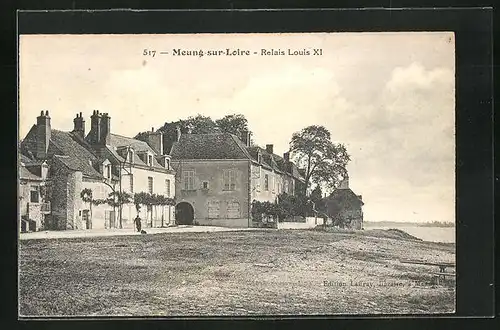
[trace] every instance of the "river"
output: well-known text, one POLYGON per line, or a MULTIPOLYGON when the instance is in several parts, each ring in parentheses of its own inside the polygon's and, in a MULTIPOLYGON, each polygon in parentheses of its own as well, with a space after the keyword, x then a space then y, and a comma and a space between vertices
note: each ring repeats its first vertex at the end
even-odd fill
POLYGON ((455 243, 455 227, 442 227, 420 226, 404 224, 405 223, 386 225, 387 224, 380 225, 375 222, 365 222, 363 225, 366 230, 373 229, 398 229, 406 232, 411 235, 426 241, 436 242, 455 243))

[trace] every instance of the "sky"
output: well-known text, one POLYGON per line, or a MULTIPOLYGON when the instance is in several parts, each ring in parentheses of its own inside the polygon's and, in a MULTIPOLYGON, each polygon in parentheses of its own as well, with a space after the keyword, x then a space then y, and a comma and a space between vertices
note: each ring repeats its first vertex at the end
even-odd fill
POLYGON ((71 131, 75 114, 81 112, 86 119, 87 134, 90 127, 90 116, 93 110, 110 113, 112 133, 133 137, 139 132, 158 128, 167 122, 200 114, 217 119, 229 114, 243 114, 248 120, 255 142, 260 145, 273 144, 276 154, 287 152, 292 134, 310 125, 323 125, 330 131, 333 142, 345 144, 352 159, 348 166, 351 190, 364 197, 364 221, 404 221, 408 222, 455 221, 455 50, 454 34, 446 32, 396 32, 389 33, 239 34, 143 35, 24 35, 20 37, 19 73, 20 77, 19 136, 23 138, 35 122, 41 110, 49 110, 52 128, 71 131), (206 56, 207 50, 250 50, 247 56, 206 56), (312 55, 262 55, 262 49, 288 52, 308 50, 312 55), (173 50, 204 50, 205 56, 175 56, 173 50), (313 55, 312 49, 322 49, 321 55, 313 55))

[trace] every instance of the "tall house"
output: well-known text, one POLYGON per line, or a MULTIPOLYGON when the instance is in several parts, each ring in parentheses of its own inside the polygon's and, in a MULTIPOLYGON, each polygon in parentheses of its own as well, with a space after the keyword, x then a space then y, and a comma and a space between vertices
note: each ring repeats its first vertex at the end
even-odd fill
MULTIPOLYGON (((38 221, 41 229, 80 229, 132 227, 134 218, 138 214, 144 219, 143 226, 164 226, 174 221, 174 207, 163 205, 154 207, 142 206, 138 213, 133 203, 126 203, 121 209, 102 202, 114 197, 111 193, 128 192, 131 196, 138 192, 142 192, 175 198, 175 175, 170 163, 170 156, 164 154, 155 142, 156 133, 152 132, 153 137, 150 143, 112 133, 111 118, 108 114, 94 110, 90 118, 91 122, 89 134, 85 135, 85 121, 81 112, 73 118, 74 128, 69 132, 51 129, 49 111, 43 111, 22 142, 19 151, 27 171, 39 164, 47 164, 46 175, 43 180, 44 184, 44 202, 50 202, 50 212, 43 215, 43 220, 38 221)), ((34 180, 39 177, 31 175, 25 170, 20 170, 24 180, 34 180)))
POLYGON ((176 172, 176 190, 177 202, 176 211, 178 222, 186 224, 196 223, 204 225, 212 225, 234 227, 252 227, 251 210, 251 204, 253 200, 266 201, 275 201, 281 192, 294 193, 297 186, 304 182, 303 177, 299 174, 296 166, 287 157, 288 153, 281 157, 274 154, 272 145, 268 145, 266 149, 250 146, 250 134, 244 131, 241 137, 226 133, 200 134, 183 134, 178 130, 178 136, 171 149, 172 164, 176 172))

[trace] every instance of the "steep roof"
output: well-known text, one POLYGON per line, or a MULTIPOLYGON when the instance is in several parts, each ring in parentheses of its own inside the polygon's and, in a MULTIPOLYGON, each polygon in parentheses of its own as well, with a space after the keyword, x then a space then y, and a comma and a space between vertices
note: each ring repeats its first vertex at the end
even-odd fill
POLYGON ((261 147, 255 146, 249 147, 245 146, 241 140, 233 134, 225 133, 210 133, 208 134, 183 134, 178 142, 174 142, 170 153, 173 159, 248 159, 258 163, 258 153, 260 152, 262 156, 262 160, 261 165, 266 168, 285 173, 289 173, 293 177, 303 181, 304 177, 300 174, 296 165, 292 161, 287 169, 283 158, 275 154, 271 154, 261 147))
POLYGON ((239 139, 233 135, 228 133, 211 133, 207 134, 183 134, 178 142, 174 142, 170 153, 173 159, 249 159, 250 157, 249 153, 239 139))
POLYGON ((49 150, 55 147, 54 154, 68 157, 59 157, 60 161, 69 168, 76 171, 81 171, 84 176, 95 178, 102 178, 102 175, 94 168, 92 164, 98 162, 99 159, 86 142, 71 132, 65 132, 52 129, 49 150))
MULTIPOLYGON (((64 157, 59 157, 62 163, 70 169, 81 171, 84 176, 92 178, 102 178, 102 175, 91 165, 99 159, 91 150, 90 146, 82 139, 78 136, 70 132, 66 132, 53 129, 52 128, 48 151, 48 155, 53 155, 66 156, 64 157)), ((29 132, 23 141, 20 151, 21 155, 21 161, 35 161, 33 156, 36 151, 36 125, 33 125, 29 132)))
POLYGON ((353 192, 350 188, 345 188, 347 189, 337 189, 333 191, 330 195, 330 196, 326 197, 327 200, 331 200, 346 201, 346 200, 350 201, 354 201, 355 203, 359 203, 359 205, 364 205, 364 203, 360 198, 360 197, 353 192))
POLYGON ((42 181, 42 178, 38 175, 35 174, 30 171, 24 166, 19 166, 19 178, 25 180, 38 181, 42 181))
MULTIPOLYGON (((115 149, 122 147, 131 147, 134 151, 134 163, 139 165, 148 166, 138 155, 138 153, 145 152, 150 152, 154 156, 159 155, 150 147, 148 143, 144 141, 115 134, 110 134, 110 146, 106 147, 107 152, 120 161, 123 162, 125 159, 117 153, 115 149)), ((153 159, 153 167, 158 168, 165 170, 165 169, 158 161, 155 156, 153 159)))
POLYGON ((156 152, 151 148, 147 142, 136 139, 123 136, 115 134, 110 134, 110 145, 117 148, 122 147, 130 146, 135 152, 142 152, 147 151, 156 154, 156 152))

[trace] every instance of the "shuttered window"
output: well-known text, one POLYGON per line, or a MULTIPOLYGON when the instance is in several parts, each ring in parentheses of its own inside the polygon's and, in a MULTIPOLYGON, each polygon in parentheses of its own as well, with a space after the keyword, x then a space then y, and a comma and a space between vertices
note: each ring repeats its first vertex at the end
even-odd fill
POLYGON ((219 218, 220 214, 220 202, 218 201, 209 201, 208 204, 208 217, 213 219, 215 218, 219 218))
POLYGON ((230 218, 240 218, 240 203, 237 201, 231 201, 233 202, 228 202, 227 209, 227 217, 230 218))
POLYGON ((166 197, 170 197, 170 181, 171 180, 167 179, 165 181, 165 193, 166 197))
POLYGON ((148 177, 148 191, 151 195, 153 192, 153 179, 152 177, 148 177))

